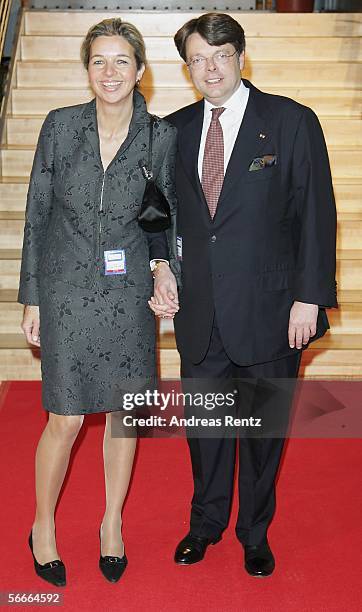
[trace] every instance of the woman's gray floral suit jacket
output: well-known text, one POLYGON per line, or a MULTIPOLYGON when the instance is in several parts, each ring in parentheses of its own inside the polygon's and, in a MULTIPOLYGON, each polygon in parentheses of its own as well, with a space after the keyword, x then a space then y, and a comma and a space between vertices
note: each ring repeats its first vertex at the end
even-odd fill
POLYGON ((164 120, 158 119, 154 125, 153 146, 153 171, 156 182, 169 201, 172 215, 172 227, 167 232, 167 243, 162 234, 148 234, 139 227, 137 221, 146 182, 140 166, 148 161, 149 123, 150 119, 143 96, 136 90, 134 96, 134 109, 128 135, 112 162, 104 173, 100 155, 95 99, 88 103, 54 110, 49 113, 42 127, 35 155, 28 194, 19 292, 18 301, 24 304, 39 305, 39 284, 41 276, 50 286, 53 280, 66 282, 79 287, 92 288, 98 274, 105 289, 142 285, 152 287, 152 280, 148 263, 150 258, 170 258, 171 268, 178 279, 179 269, 175 251, 176 199, 174 189, 174 170, 176 143, 176 129, 164 120), (125 249, 126 259, 126 275, 103 276, 104 250, 125 249))

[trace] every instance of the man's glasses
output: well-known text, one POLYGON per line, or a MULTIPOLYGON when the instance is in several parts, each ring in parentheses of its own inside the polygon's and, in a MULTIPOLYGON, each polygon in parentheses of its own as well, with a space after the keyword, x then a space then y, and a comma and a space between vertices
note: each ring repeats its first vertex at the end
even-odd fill
POLYGON ((197 56, 193 58, 188 62, 186 62, 187 66, 193 69, 199 69, 204 68, 207 64, 210 58, 216 66, 221 66, 226 64, 229 62, 229 58, 233 57, 237 52, 237 51, 231 54, 221 51, 219 51, 209 58, 206 58, 202 56, 197 56))

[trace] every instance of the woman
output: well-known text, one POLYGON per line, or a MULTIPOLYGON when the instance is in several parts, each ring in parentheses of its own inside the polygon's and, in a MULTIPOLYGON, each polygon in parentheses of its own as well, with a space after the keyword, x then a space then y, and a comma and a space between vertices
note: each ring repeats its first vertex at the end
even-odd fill
MULTIPOLYGON (((137 219, 146 182, 141 167, 147 163, 150 119, 144 99, 137 89, 145 69, 145 46, 141 35, 134 26, 119 19, 107 19, 91 28, 83 42, 81 54, 95 97, 90 103, 50 111, 43 125, 36 150, 28 194, 19 296, 17 300, 25 305, 22 327, 29 343, 41 347, 43 404, 50 416, 40 439, 36 455, 36 513, 29 539, 37 575, 60 587, 66 584, 65 568, 58 553, 55 536, 54 511, 67 468, 72 446, 82 425, 85 414, 105 412, 104 457, 106 504, 100 532, 101 549, 99 565, 104 576, 113 583, 119 579, 127 564, 121 532, 121 510, 128 489, 136 442, 135 437, 111 437, 111 416, 121 415, 122 406, 121 391, 128 383, 138 388, 155 377, 155 321, 147 302, 154 289, 155 299, 165 305, 166 316, 173 316, 178 309, 176 281, 171 269, 178 270, 174 253, 174 228, 167 232, 167 241, 163 234, 147 234, 140 228, 137 219), (154 288, 149 260, 154 260, 154 288)), ((165 121, 156 118, 153 135, 153 171, 157 183, 169 201, 174 221, 175 203, 172 179, 175 147, 175 130, 165 121)))

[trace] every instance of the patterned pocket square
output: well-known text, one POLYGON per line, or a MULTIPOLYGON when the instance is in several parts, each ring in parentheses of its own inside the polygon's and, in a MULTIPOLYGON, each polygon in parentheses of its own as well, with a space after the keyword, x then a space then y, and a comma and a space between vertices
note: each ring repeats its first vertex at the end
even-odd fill
POLYGON ((262 157, 258 157, 253 159, 249 167, 249 171, 253 171, 262 170, 267 167, 270 167, 276 165, 277 161, 277 155, 267 154, 262 157))

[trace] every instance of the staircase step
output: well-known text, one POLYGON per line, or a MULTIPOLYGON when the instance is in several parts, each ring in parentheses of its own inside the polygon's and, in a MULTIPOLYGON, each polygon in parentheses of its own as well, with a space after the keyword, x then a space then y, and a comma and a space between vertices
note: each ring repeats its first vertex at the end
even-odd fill
MULTIPOLYGON (((150 36, 162 36, 173 37, 176 31, 188 20, 200 15, 197 11, 189 12, 185 11, 172 13, 172 19, 168 13, 158 13, 150 11, 115 12, 107 11, 86 11, 70 12, 62 11, 56 13, 56 19, 52 12, 32 11, 25 13, 25 34, 30 35, 41 35, 84 36, 89 28, 102 19, 116 17, 131 21, 142 32, 150 36)), ((260 37, 281 36, 294 38, 300 36, 307 37, 362 36, 361 13, 300 13, 296 14, 270 13, 263 14, 248 12, 230 12, 231 16, 237 20, 243 27, 248 38, 256 36, 260 37)))
MULTIPOLYGON (((356 333, 350 334, 338 333, 332 334, 328 331, 326 335, 313 343, 314 350, 318 350, 322 349, 329 350, 349 350, 360 351, 361 367, 362 365, 362 333, 356 333)), ((0 349, 28 348, 28 344, 22 330, 17 333, 0 333, 0 349)), ((176 349, 176 346, 174 336, 165 338, 160 336, 158 345, 160 350, 165 350, 176 349)))
MULTIPOLYGON (((357 350, 320 350, 309 348, 303 355, 300 373, 300 377, 311 378, 326 378, 337 377, 360 378, 362 374, 362 367, 361 352, 357 350)), ((28 348, 20 349, 0 349, 0 380, 40 380, 41 375, 40 368, 40 351, 28 348)), ((163 349, 159 353, 160 370, 162 378, 179 379, 180 363, 179 355, 176 349, 171 350, 163 349)))
POLYGON ((347 148, 349 147, 334 147, 330 146, 328 149, 329 159, 333 178, 342 178, 346 179, 351 178, 362 179, 362 166, 361 159, 362 149, 359 147, 347 148))
POLYGON ((13 115, 39 115, 42 122, 46 114, 52 109, 66 106, 70 106, 86 102, 92 99, 94 95, 90 88, 85 87, 82 89, 77 88, 71 89, 57 89, 35 88, 24 89, 16 87, 12 91, 12 111, 13 115))
POLYGON ((350 260, 337 260, 337 271, 336 278, 337 276, 338 297, 340 297, 340 292, 343 291, 358 290, 362 290, 362 256, 360 259, 350 260))
POLYGON ((20 349, 10 348, 8 349, 0 349, 0 380, 40 380, 41 376, 40 361, 40 351, 35 349, 35 346, 32 350, 28 348, 20 349))
POLYGON ((339 305, 342 305, 346 303, 358 303, 362 302, 362 289, 339 289, 338 292, 338 301, 339 305))
MULTIPOLYGON (((320 120, 326 138, 327 146, 345 146, 349 147, 362 146, 362 137, 361 120, 345 118, 342 122, 341 119, 321 117, 320 120)), ((34 116, 13 115, 7 117, 6 123, 7 127, 7 144, 12 145, 35 145, 37 141, 40 129, 46 115, 40 117, 34 116)), ((29 92, 22 90, 22 94, 29 92)))
POLYGON ((362 352, 358 350, 327 350, 309 347, 303 354, 300 371, 300 377, 321 379, 336 378, 348 379, 353 378, 361 378, 362 374, 362 352))
POLYGON ((343 304, 343 306, 337 309, 328 309, 328 317, 331 329, 329 333, 333 335, 348 334, 362 334, 362 304, 358 303, 352 304, 343 304))
POLYGON ((315 349, 336 350, 360 350, 360 360, 362 366, 362 334, 355 333, 349 334, 343 334, 341 333, 337 334, 327 333, 325 336, 315 341, 315 349))
POLYGON ((342 213, 338 213, 338 219, 340 222, 349 220, 350 221, 354 220, 361 221, 362 219, 362 213, 360 212, 356 213, 352 212, 348 213, 350 212, 343 213, 345 212, 340 212, 342 213))
MULTIPOLYGON (((308 45, 303 37, 278 37, 274 36, 256 37, 248 36, 246 53, 248 61, 262 61, 266 58, 270 61, 314 61, 317 56, 322 60, 338 62, 351 60, 358 61, 362 60, 362 51, 359 39, 355 37, 344 38, 335 36, 327 37, 308 37, 308 45)), ((26 35, 21 37, 21 59, 27 61, 36 61, 40 58, 47 61, 79 61, 80 53, 83 36, 46 36, 26 35)), ((172 37, 145 36, 147 62, 163 60, 182 62, 180 58, 172 37)))
MULTIPOLYGON (((13 289, 4 288, 0 288, 0 303, 4 302, 11 303, 15 301, 16 301, 18 293, 18 289, 13 288, 13 289)), ((5 282, 3 278, 2 283, 5 282)))
POLYGON ((6 122, 7 144, 12 145, 29 145, 33 146, 36 145, 41 127, 45 117, 24 116, 20 115, 15 115, 6 117, 6 122))
POLYGON ((23 333, 24 332, 19 332, 15 333, 0 333, 0 349, 15 349, 28 348, 29 346, 23 333))
POLYGON ((16 301, 19 282, 20 266, 20 259, 6 259, 5 257, 1 257, 4 251, 0 249, 0 301, 16 301))
POLYGON ((347 220, 339 223, 338 222, 337 242, 337 248, 345 251, 353 250, 357 250, 362 248, 362 221, 349 221, 347 220))
MULTIPOLYGON (((331 328, 329 334, 334 336, 362 334, 362 303, 356 303, 354 304, 348 303, 337 309, 328 309, 328 316, 331 328)), ((6 302, 4 301, 0 303, 0 334, 19 334, 23 313, 23 305, 16 302, 6 302)), ((162 335, 161 348, 176 348, 173 334, 165 333, 162 335)))
MULTIPOLYGON (((1 189, 1 185, 9 185, 20 184, 24 184, 28 183, 28 180, 23 176, 16 176, 8 177, 4 175, 2 175, 0 179, 0 187, 1 189)), ((7 145, 3 145, 4 148, 7 145)))
MULTIPOLYGON (((318 351, 311 348, 304 352, 299 377, 320 379, 329 378, 360 378, 362 374, 361 361, 359 351, 318 351)), ((0 374, 1 380, 40 380, 41 375, 40 366, 40 351, 27 349, 1 349, 0 354, 1 361, 0 374)), ((162 350, 159 354, 160 369, 162 378, 178 379, 180 370, 180 359, 176 350, 162 350)))
POLYGON ((4 183, 0 182, 0 218, 16 218, 20 219, 24 218, 24 214, 26 203, 26 196, 28 188, 28 184, 25 182, 21 184, 15 183, 4 183))
POLYGON ((319 117, 327 144, 327 146, 338 146, 343 145, 347 147, 362 146, 362 125, 360 119, 348 119, 319 117))
MULTIPOLYGON (((362 366, 362 333, 346 333, 342 332, 338 333, 331 333, 329 330, 324 336, 313 343, 313 349, 316 350, 324 349, 333 350, 360 350, 361 368, 362 366)), ((159 345, 161 349, 176 349, 176 345, 174 335, 166 334, 160 338, 159 345)))
POLYGON ((9 248, 3 247, 5 248, 0 248, 0 262, 4 260, 19 261, 21 258, 21 252, 22 252, 21 248, 9 248))
MULTIPOLYGON (((272 86, 264 88, 267 92, 291 98, 314 109, 319 116, 336 117, 340 122, 340 117, 360 118, 362 106, 362 95, 360 91, 354 89, 334 90, 329 89, 321 90, 301 88, 276 88, 272 86)), ((40 115, 44 117, 51 109, 83 103, 88 101, 94 97, 92 91, 86 87, 82 89, 76 88, 61 89, 33 88, 13 88, 12 93, 12 114, 29 115, 40 115)), ((150 112, 161 116, 165 116, 176 109, 194 102, 198 99, 190 83, 180 87, 162 87, 152 88, 142 87, 142 92, 146 98, 150 112)))
MULTIPOLYGON (((42 36, 26 35, 21 36, 21 59, 25 61, 38 61, 40 57, 44 61, 79 61, 80 57, 80 50, 83 39, 83 36, 41 35, 42 36)), ((182 62, 174 43, 172 37, 155 37, 145 36, 146 52, 147 61, 169 60, 177 62, 182 62)), ((327 37, 325 46, 326 52, 334 61, 338 61, 338 53, 332 49, 334 43, 327 37)), ((358 55, 357 38, 348 38, 348 47, 358 55)), ((337 48, 342 47, 340 43, 341 39, 336 38, 335 41, 337 48)), ((346 54, 346 59, 350 58, 347 53, 340 50, 342 56, 346 54)))
MULTIPOLYGON (((18 249, 22 248, 23 233, 24 225, 24 220, 0 220, 0 252, 4 259, 6 253, 14 255, 14 254, 18 255, 18 249)), ((12 259, 15 257, 10 256, 6 257, 12 259)))
POLYGON ((0 334, 19 334, 20 330, 20 326, 22 319, 24 307, 21 304, 17 303, 0 302, 0 334))
MULTIPOLYGON (((331 167, 333 177, 346 179, 351 178, 356 178, 362 181, 362 166, 361 162, 362 150, 357 147, 351 148, 343 148, 329 147, 329 156, 331 167)), ((21 175, 28 176, 31 170, 34 153, 34 146, 30 145, 8 145, 2 148, 2 166, 3 174, 8 177, 21 175)))
MULTIPOLYGON (((317 341, 303 353, 299 377, 321 379, 333 377, 339 378, 360 378, 362 375, 362 351, 358 350, 327 350, 316 347, 317 341)), ((160 352, 160 367, 163 378, 178 378, 180 370, 180 362, 179 355, 176 349, 162 349, 160 352)))
POLYGON ((342 261, 361 260, 362 258, 362 249, 348 249, 350 248, 342 249, 338 249, 337 247, 336 255, 337 261, 342 261))
POLYGON ((0 209, 0 220, 23 220, 24 218, 24 211, 17 211, 19 212, 13 211, 1 211, 0 209))
POLYGON ((334 178, 333 181, 335 195, 337 204, 337 209, 339 214, 342 213, 350 214, 357 213, 357 214, 362 212, 362 183, 352 181, 352 179, 348 179, 346 180, 334 178))
MULTIPOLYGON (((276 82, 285 87, 299 87, 330 88, 332 82, 337 90, 346 88, 357 89, 362 80, 362 64, 354 61, 337 63, 329 62, 271 62, 255 61, 251 69, 248 65, 242 75, 247 78, 252 79, 255 85, 261 88, 266 87, 275 87, 276 82)), ((62 89, 76 86, 86 88, 88 83, 87 73, 80 62, 48 62, 44 61, 30 62, 22 61, 17 63, 17 87, 33 87, 36 82, 38 87, 50 87, 62 89)), ((177 62, 158 61, 149 66, 144 75, 143 82, 143 87, 183 87, 190 83, 187 73, 181 63, 177 62)))
MULTIPOLYGON (((21 248, 9 248, 3 247, 5 248, 0 248, 0 260, 12 260, 16 261, 21 259, 21 248)), ((19 238, 18 242, 21 242, 19 238)))
POLYGON ((24 181, 29 179, 35 151, 34 146, 23 145, 21 146, 10 146, 4 146, 1 151, 2 165, 2 171, 5 176, 9 178, 13 176, 23 175, 24 181))

